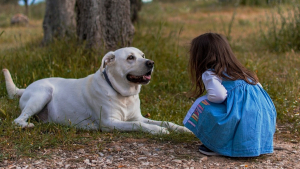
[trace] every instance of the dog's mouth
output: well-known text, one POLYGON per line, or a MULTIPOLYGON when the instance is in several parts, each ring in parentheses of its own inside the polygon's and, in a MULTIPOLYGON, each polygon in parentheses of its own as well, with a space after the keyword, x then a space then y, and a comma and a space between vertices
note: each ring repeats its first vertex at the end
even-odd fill
POLYGON ((127 80, 133 83, 142 84, 146 84, 150 82, 151 78, 151 76, 152 70, 149 71, 149 72, 143 75, 139 76, 134 75, 130 74, 127 75, 127 80))

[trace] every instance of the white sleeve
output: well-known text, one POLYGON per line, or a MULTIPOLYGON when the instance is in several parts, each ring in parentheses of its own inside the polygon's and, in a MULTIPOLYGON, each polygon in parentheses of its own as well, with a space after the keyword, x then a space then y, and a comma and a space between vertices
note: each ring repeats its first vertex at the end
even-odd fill
POLYGON ((258 82, 257 84, 262 88, 264 87, 262 86, 261 83, 258 82))
POLYGON ((221 83, 222 83, 222 79, 215 75, 214 72, 210 71, 205 71, 202 75, 202 79, 206 89, 207 93, 207 97, 209 101, 216 103, 221 103, 226 99, 227 95, 227 91, 225 88, 221 83))

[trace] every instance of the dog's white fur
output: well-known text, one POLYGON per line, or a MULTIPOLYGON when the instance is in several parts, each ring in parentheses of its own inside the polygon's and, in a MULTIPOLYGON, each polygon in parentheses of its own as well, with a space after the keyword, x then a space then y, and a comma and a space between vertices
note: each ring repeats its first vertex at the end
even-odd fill
POLYGON ((32 127, 35 125, 27 122, 28 118, 34 115, 39 115, 44 122, 52 122, 67 125, 71 125, 85 129, 100 129, 103 131, 111 131, 115 129, 122 131, 138 131, 140 130, 154 134, 162 133, 166 134, 169 133, 168 129, 183 132, 191 132, 186 128, 170 122, 156 121, 145 118, 141 115, 139 95, 141 84, 133 83, 126 78, 127 74, 130 74, 138 76, 146 74, 149 70, 145 63, 150 60, 144 58, 144 54, 138 49, 131 46, 126 48, 122 48, 113 52, 109 52, 103 57, 101 67, 96 73, 80 79, 48 78, 39 80, 31 84, 25 89, 18 89, 15 85, 8 70, 3 68, 9 98, 13 98, 15 95, 20 96, 20 107, 22 111, 20 116, 13 121, 22 127, 32 127), (103 74, 104 69, 106 70, 108 77, 112 84, 113 88, 108 84, 103 74), (134 60, 127 58, 134 55, 134 60))

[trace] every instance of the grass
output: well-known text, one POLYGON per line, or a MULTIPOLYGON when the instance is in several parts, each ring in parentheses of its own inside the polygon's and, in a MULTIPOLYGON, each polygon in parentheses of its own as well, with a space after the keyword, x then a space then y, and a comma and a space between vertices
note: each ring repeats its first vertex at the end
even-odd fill
POLYGON ((299 16, 300 9, 299 5, 294 5, 296 6, 290 7, 288 8, 288 12, 282 10, 280 7, 275 10, 277 11, 273 13, 269 15, 268 14, 269 19, 268 22, 264 23, 265 24, 270 25, 265 33, 264 30, 262 36, 265 38, 263 39, 270 49, 277 52, 284 52, 294 50, 299 51, 300 49, 300 37, 298 33, 300 30, 300 14, 299 16))
MULTIPOLYGON (((267 22, 266 11, 270 12, 272 8, 246 6, 240 7, 223 6, 211 1, 203 1, 188 1, 164 2, 156 1, 144 5, 140 15, 140 22, 135 25, 136 32, 132 45, 140 49, 145 53, 146 57, 155 61, 155 69, 151 83, 143 87, 140 94, 142 114, 150 113, 152 119, 171 121, 181 125, 184 117, 194 100, 185 96, 190 87, 187 69, 188 59, 188 47, 191 39, 205 32, 218 32, 230 36, 230 42, 235 53, 241 62, 248 68, 256 72, 263 86, 275 103, 278 115, 278 124, 289 126, 294 139, 299 136, 299 130, 300 74, 299 76, 300 53, 296 51, 289 51, 279 52, 271 50, 261 35, 261 30, 268 30, 268 25, 262 24, 267 22)), ((99 49, 95 52, 88 52, 80 45, 73 41, 56 40, 48 46, 39 46, 43 36, 41 16, 30 20, 30 26, 20 27, 0 26, 0 67, 9 69, 17 86, 23 88, 27 86, 34 81, 42 78, 58 76, 68 78, 81 78, 93 73, 99 68, 102 56, 108 51, 99 49)), ((76 149, 76 145, 89 145, 91 141, 101 138, 104 142, 130 137, 151 139, 161 141, 170 141, 176 143, 198 141, 193 135, 173 133, 167 136, 154 136, 146 133, 134 132, 123 132, 103 133, 99 131, 86 131, 55 124, 43 124, 31 119, 35 125, 34 129, 25 129, 15 128, 11 123, 20 113, 18 106, 18 99, 8 101, 3 77, 1 74, 0 79, 0 161, 7 159, 16 159, 24 156, 38 158, 36 153, 43 149, 59 148, 66 149, 76 149)), ((0 12, 0 16, 9 17, 13 11, 0 12)), ((102 142, 98 142, 100 150, 102 142)), ((283 10, 289 9, 283 5, 283 10)))

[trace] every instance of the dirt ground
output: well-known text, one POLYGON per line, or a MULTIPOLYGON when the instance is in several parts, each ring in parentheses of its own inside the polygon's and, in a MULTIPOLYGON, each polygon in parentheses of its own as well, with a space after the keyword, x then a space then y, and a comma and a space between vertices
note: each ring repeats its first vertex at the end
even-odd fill
POLYGON ((260 156, 255 158, 232 158, 221 156, 206 156, 199 153, 197 149, 200 142, 176 144, 172 143, 165 143, 144 139, 136 139, 129 138, 112 142, 105 144, 101 150, 95 151, 95 147, 91 146, 83 146, 78 149, 73 150, 51 149, 40 150, 39 156, 43 158, 21 158, 15 161, 6 160, 0 163, 0 168, 28 169, 31 168, 102 168, 179 168, 189 169, 214 168, 238 169, 251 168, 294 168, 300 168, 300 156, 299 143, 290 141, 288 142, 275 138, 274 143, 275 149, 273 154, 260 156))

